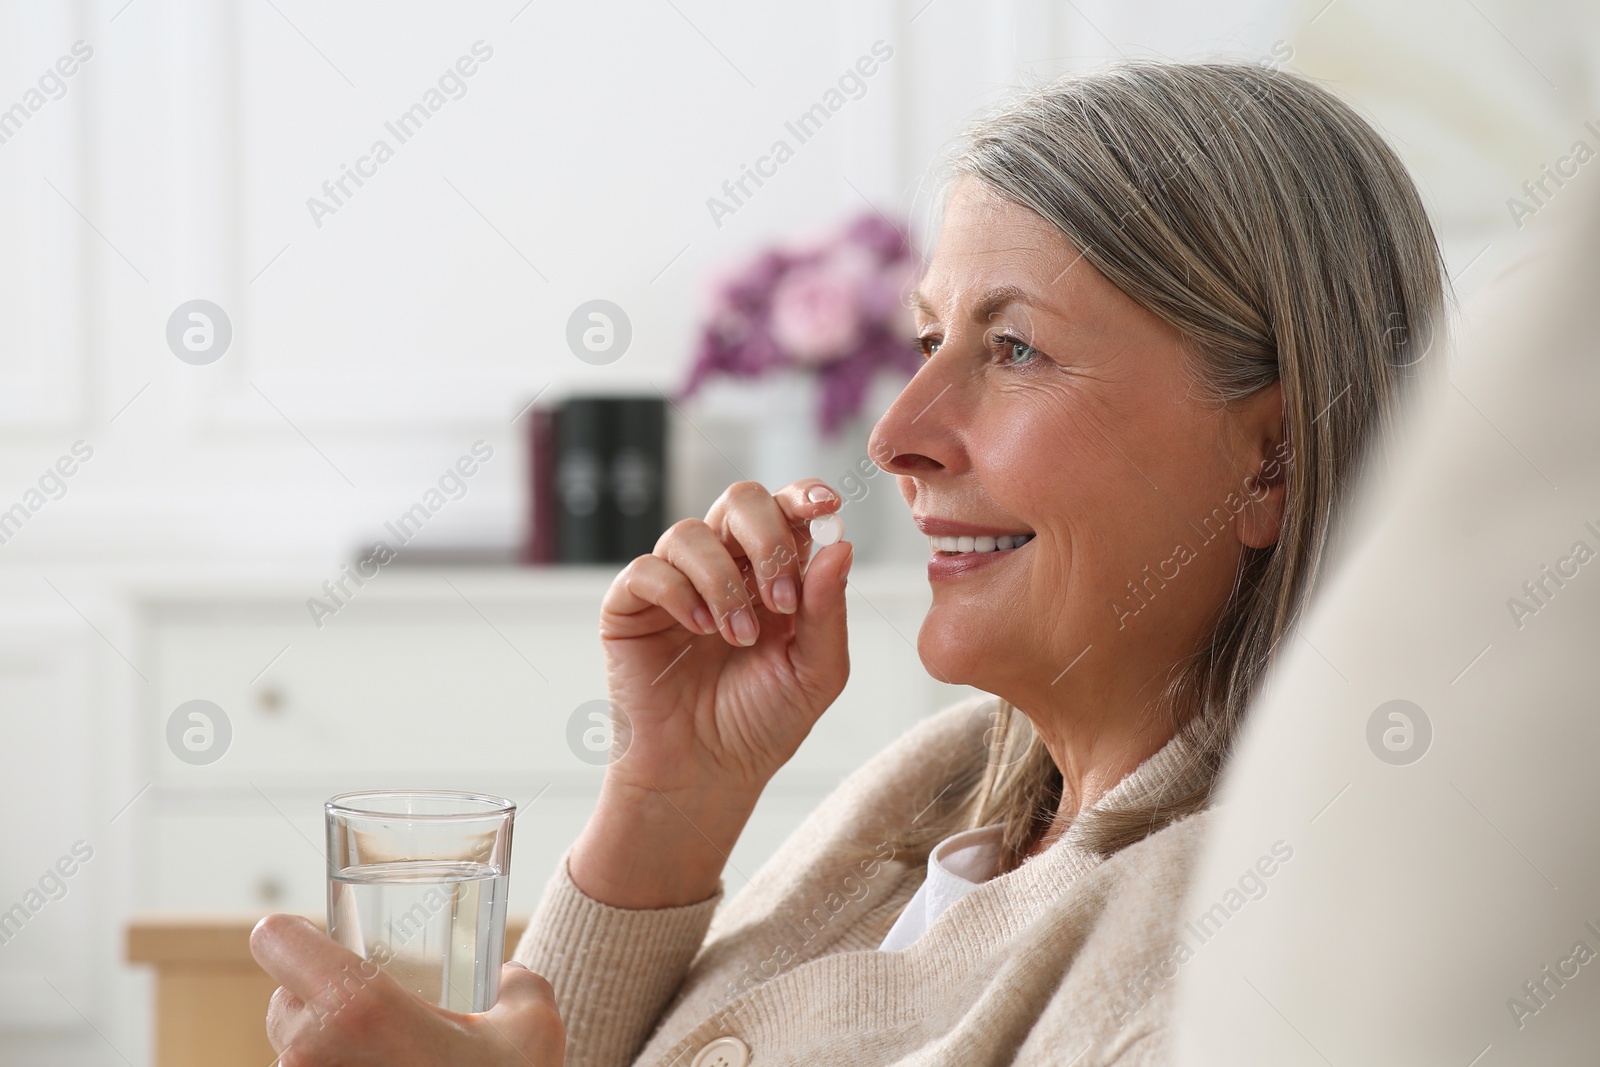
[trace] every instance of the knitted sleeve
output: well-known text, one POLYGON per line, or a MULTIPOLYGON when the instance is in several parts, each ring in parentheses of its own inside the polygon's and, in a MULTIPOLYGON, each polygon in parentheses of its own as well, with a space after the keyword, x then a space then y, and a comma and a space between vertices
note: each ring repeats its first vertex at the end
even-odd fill
POLYGON ((587 897, 570 878, 564 853, 512 958, 550 981, 566 1031, 567 1067, 625 1067, 634 1060, 676 990, 705 936, 713 914, 725 893, 721 881, 714 896, 699 903, 658 909, 621 909, 587 897))

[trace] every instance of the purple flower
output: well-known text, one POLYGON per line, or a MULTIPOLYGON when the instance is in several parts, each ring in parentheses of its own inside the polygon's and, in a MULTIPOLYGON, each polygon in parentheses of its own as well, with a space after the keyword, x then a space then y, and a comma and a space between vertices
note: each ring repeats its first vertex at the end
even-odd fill
POLYGON ((910 341, 912 322, 904 299, 923 268, 903 229, 873 212, 858 218, 836 234, 804 244, 766 250, 713 283, 708 316, 702 327, 696 357, 681 396, 688 398, 709 378, 719 376, 754 378, 781 368, 802 368, 818 374, 820 387, 819 425, 829 435, 859 412, 874 376, 885 370, 911 375, 921 362, 910 341))

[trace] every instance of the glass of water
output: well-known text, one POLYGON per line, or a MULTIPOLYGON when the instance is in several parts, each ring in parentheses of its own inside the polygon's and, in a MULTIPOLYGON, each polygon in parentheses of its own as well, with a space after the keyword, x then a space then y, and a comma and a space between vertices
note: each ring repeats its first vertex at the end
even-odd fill
POLYGON ((479 794, 435 791, 341 793, 326 802, 329 936, 379 967, 411 991, 441 1008, 464 1013, 487 1011, 497 999, 504 944, 511 844, 516 805, 503 798, 479 794))

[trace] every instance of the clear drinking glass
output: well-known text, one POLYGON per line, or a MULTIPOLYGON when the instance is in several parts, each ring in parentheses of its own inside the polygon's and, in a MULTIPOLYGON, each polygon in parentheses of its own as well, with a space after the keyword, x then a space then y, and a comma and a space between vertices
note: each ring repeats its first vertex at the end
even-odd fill
POLYGON ((435 791, 377 791, 341 794, 327 801, 328 925, 331 938, 374 963, 408 989, 437 1006, 461 1013, 489 1010, 497 999, 504 944, 510 856, 516 804, 503 798, 479 794, 435 791))

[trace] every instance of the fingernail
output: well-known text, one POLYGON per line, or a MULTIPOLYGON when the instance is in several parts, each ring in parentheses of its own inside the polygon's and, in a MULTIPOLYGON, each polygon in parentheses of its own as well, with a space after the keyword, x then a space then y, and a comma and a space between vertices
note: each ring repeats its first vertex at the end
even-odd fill
POLYGON ((830 501, 835 499, 835 494, 825 486, 819 485, 810 488, 807 493, 807 499, 818 503, 830 501))
POLYGON ((736 639, 741 646, 749 646, 755 643, 757 636, 757 625, 751 612, 747 609, 740 608, 731 616, 730 625, 736 639))
POLYGON ((709 635, 716 632, 717 624, 708 609, 702 605, 697 605, 692 612, 692 618, 703 634, 709 635))
POLYGON ((849 549, 849 553, 840 570, 840 582, 841 586, 847 586, 849 574, 853 561, 853 544, 849 549))
POLYGON ((771 589, 772 598, 779 611, 785 613, 794 613, 797 606, 797 589, 793 578, 784 574, 775 580, 771 589))
POLYGON ((504 964, 507 966, 528 970, 527 966, 519 961, 515 960, 509 960, 504 964))

